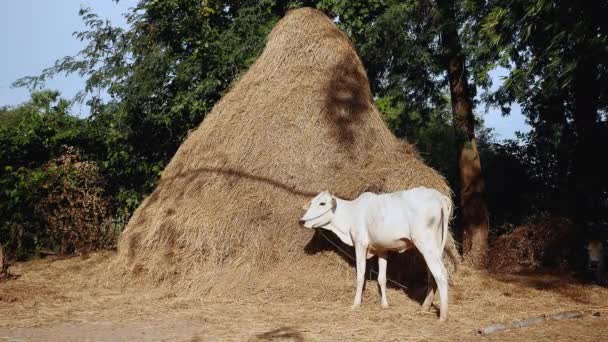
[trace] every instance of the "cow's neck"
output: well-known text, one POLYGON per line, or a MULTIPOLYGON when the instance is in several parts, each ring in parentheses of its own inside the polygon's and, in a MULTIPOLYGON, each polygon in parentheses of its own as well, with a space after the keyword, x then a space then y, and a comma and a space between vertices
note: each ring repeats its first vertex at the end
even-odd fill
POLYGON ((350 229, 353 225, 352 220, 352 210, 349 210, 352 205, 352 202, 340 199, 335 196, 337 205, 335 211, 333 218, 325 228, 335 233, 339 237, 341 241, 348 245, 353 246, 350 229), (347 214, 351 212, 351 215, 347 214))

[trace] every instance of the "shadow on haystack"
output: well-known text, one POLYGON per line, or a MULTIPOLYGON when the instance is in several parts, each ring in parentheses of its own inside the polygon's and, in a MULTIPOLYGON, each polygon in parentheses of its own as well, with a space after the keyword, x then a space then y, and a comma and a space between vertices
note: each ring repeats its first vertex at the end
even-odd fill
POLYGON ((360 62, 355 54, 347 54, 347 56, 340 61, 332 68, 331 77, 326 84, 323 90, 325 94, 325 112, 327 119, 331 122, 332 134, 339 145, 350 151, 349 147, 353 145, 355 138, 356 126, 361 123, 364 113, 372 110, 372 100, 367 78, 360 67, 360 62))
POLYGON ((275 329, 264 333, 258 334, 254 337, 258 340, 265 341, 286 340, 286 339, 298 342, 305 341, 301 333, 290 327, 283 327, 281 328, 275 329))
MULTIPOLYGON (((355 145, 356 140, 361 137, 361 130, 359 125, 363 123, 365 114, 373 110, 373 101, 367 77, 359 59, 354 53, 346 53, 332 68, 329 78, 323 88, 324 97, 325 116, 330 123, 332 135, 336 143, 345 150, 350 158, 354 157, 351 147, 355 145)), ((400 289, 409 297, 420 302, 424 299, 424 289, 420 291, 421 286, 426 288, 426 267, 421 255, 416 251, 409 251, 402 254, 391 254, 389 258, 387 276, 392 281, 387 282, 388 287, 400 289), (401 265, 403 269, 397 269, 396 265, 401 265), (405 287, 397 286, 393 281, 405 287), (425 279, 421 284, 420 279, 425 279)), ((322 233, 317 230, 305 248, 305 252, 310 255, 325 251, 332 251, 341 257, 351 267, 355 268, 354 248, 343 244, 337 237, 330 233, 322 233), (337 249, 335 245, 340 246, 341 250, 337 249)), ((377 257, 367 260, 366 270, 367 278, 377 279, 377 257)), ((382 187, 373 184, 365 191, 383 192, 382 187)))
MULTIPOLYGON (((409 250, 403 253, 389 253, 387 272, 387 278, 391 280, 387 282, 387 287, 402 290, 409 298, 418 302, 421 304, 426 294, 426 265, 424 260, 418 251, 414 250, 409 250), (393 282, 400 283, 401 287, 393 282), (396 265, 402 266, 400 269, 396 265)), ((345 261, 350 267, 355 268, 355 255, 354 248, 343 244, 336 236, 331 233, 321 233, 318 229, 305 247, 305 252, 310 255, 313 255, 321 252, 332 251, 345 261), (333 246, 335 245, 340 246, 340 250, 333 246)), ((371 280, 377 281, 378 263, 377 256, 366 261, 366 281, 365 286, 369 286, 370 274, 371 270, 371 280)))

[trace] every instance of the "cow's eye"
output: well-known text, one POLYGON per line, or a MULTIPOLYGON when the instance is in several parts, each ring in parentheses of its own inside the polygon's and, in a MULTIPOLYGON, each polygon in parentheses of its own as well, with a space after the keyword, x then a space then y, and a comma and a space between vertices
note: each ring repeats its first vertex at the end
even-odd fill
POLYGON ((320 204, 321 206, 325 206, 327 204, 325 202, 321 202, 320 204))

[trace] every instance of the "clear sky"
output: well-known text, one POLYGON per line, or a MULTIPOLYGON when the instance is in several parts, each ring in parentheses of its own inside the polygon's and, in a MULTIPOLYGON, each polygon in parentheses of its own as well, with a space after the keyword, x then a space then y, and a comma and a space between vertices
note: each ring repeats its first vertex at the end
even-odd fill
MULTIPOLYGON (((3 50, 0 54, 0 105, 16 105, 29 99, 29 91, 24 88, 11 88, 11 84, 16 80, 25 76, 37 75, 45 68, 53 65, 56 60, 67 55, 74 55, 83 48, 84 44, 72 36, 73 32, 84 29, 84 25, 78 13, 81 7, 89 7, 101 17, 109 20, 114 24, 126 27, 126 21, 122 15, 129 8, 135 6, 137 0, 122 0, 117 3, 111 0, 0 0, 0 46, 3 50)), ((76 93, 84 88, 84 80, 77 75, 71 75, 67 77, 61 75, 46 83, 46 88, 59 90, 63 97, 71 99, 76 93)), ((87 116, 89 110, 87 106, 77 104, 72 108, 76 115, 87 116)))
MULTIPOLYGON (((138 0, 121 0, 117 3, 112 0, 0 0, 0 46, 3 50, 0 54, 0 105, 16 105, 29 99, 28 89, 18 88, 11 88, 11 84, 19 78, 38 74, 46 67, 50 66, 58 59, 67 55, 73 55, 83 48, 83 43, 72 36, 72 32, 82 30, 84 26, 78 14, 80 7, 89 7, 101 17, 106 18, 116 25, 126 26, 126 22, 122 14, 135 5, 138 0)), ((518 106, 513 107, 511 116, 502 117, 499 110, 491 109, 488 113, 484 113, 485 109, 483 106, 477 109, 477 114, 482 115, 486 126, 494 129, 498 139, 513 138, 516 131, 528 131, 529 129, 518 106)), ((80 90, 84 88, 84 80, 77 75, 67 76, 60 75, 46 83, 46 88, 60 90, 64 98, 71 98, 80 90)), ((88 116, 88 106, 76 104, 72 109, 74 113, 81 116, 88 116)), ((505 75, 506 70, 497 70, 491 74, 496 88, 500 83, 500 76, 505 75)))
MULTIPOLYGON (((481 104, 476 110, 476 114, 483 117, 485 126, 493 128, 495 131, 496 136, 499 140, 514 138, 517 131, 524 132, 529 132, 531 127, 525 122, 526 118, 521 113, 521 108, 519 104, 514 104, 511 108, 511 114, 507 116, 503 116, 499 108, 490 108, 486 114, 485 104, 481 104)), ((508 70, 503 68, 497 68, 490 72, 490 76, 493 82, 491 90, 495 90, 502 85, 502 78, 508 76, 508 70)))

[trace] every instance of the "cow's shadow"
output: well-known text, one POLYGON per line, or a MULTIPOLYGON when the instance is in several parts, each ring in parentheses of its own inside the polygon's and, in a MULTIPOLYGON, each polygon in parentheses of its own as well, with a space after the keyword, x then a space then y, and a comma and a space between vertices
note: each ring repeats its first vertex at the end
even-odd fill
MULTIPOLYGON (((421 304, 425 298, 427 287, 427 277, 426 264, 421 254, 417 250, 413 249, 402 253, 389 253, 387 271, 387 287, 401 290, 411 299, 421 304)), ((304 249, 307 254, 312 255, 322 252, 328 251, 332 251, 344 260, 351 267, 356 268, 355 260, 355 252, 354 248, 343 243, 333 233, 317 229, 311 239, 307 244, 304 249)), ((378 259, 376 256, 366 261, 366 278, 365 287, 370 285, 370 279, 373 280, 373 285, 377 286, 378 263, 378 259)))

